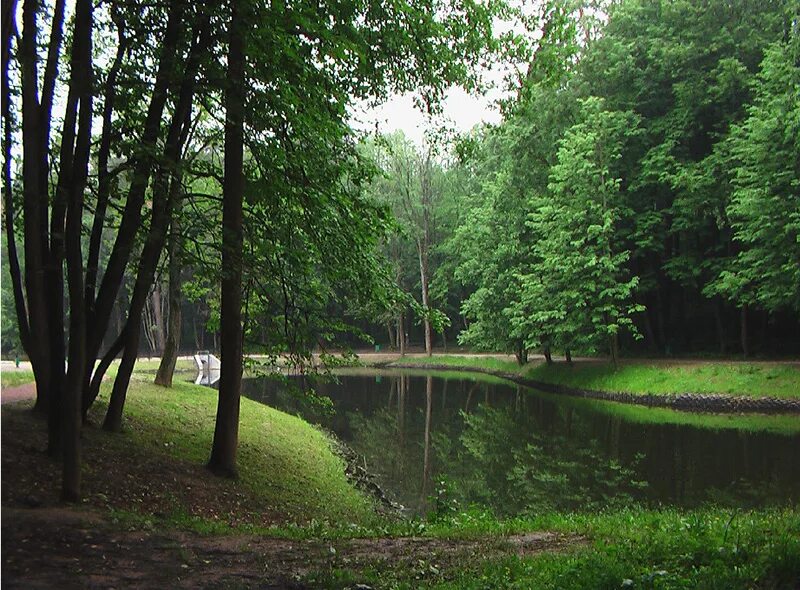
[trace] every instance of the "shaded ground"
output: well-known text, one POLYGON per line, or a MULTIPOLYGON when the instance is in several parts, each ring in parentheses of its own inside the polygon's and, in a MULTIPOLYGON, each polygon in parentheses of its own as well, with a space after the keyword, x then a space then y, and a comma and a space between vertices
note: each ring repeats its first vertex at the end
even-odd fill
POLYGON ((0 399, 2 404, 10 403, 25 400, 34 400, 36 395, 36 388, 35 383, 27 383, 19 386, 4 388, 0 394, 0 399))
POLYGON ((193 533, 115 530, 95 513, 78 509, 52 507, 48 508, 4 508, 2 531, 2 577, 5 588, 307 588, 300 580, 307 574, 347 564, 351 568, 382 561, 412 566, 422 561, 446 569, 452 560, 490 557, 499 553, 525 555, 560 549, 576 540, 551 533, 531 533, 488 543, 481 541, 453 541, 425 538, 361 539, 328 543, 317 541, 294 541, 248 535, 203 537, 193 533))
POLYGON ((121 435, 109 435, 91 426, 84 430, 84 485, 86 500, 81 507, 69 507, 58 504, 57 491, 60 474, 58 464, 46 457, 44 423, 29 412, 30 401, 3 405, 2 414, 2 588, 307 588, 301 581, 304 576, 343 566, 359 568, 377 561, 416 567, 421 563, 445 571, 460 562, 503 554, 529 555, 545 551, 559 550, 581 542, 580 538, 547 532, 467 541, 424 538, 378 538, 325 542, 320 540, 298 541, 249 535, 206 536, 175 530, 157 530, 152 524, 130 528, 112 515, 116 514, 152 514, 155 522, 160 515, 183 511, 189 516, 236 525, 242 523, 266 525, 282 523, 284 518, 242 491, 234 491, 227 481, 209 477, 202 467, 127 448, 121 435))

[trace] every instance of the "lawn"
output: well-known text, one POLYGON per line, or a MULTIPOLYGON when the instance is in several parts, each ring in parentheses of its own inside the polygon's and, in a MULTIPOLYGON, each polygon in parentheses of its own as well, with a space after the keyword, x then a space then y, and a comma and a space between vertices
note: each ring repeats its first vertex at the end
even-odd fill
POLYGON ((757 397, 800 398, 800 366, 796 364, 729 362, 711 361, 671 362, 625 361, 618 369, 603 361, 577 361, 570 365, 563 362, 548 364, 537 361, 522 367, 513 362, 495 358, 438 355, 428 358, 413 357, 397 360, 394 364, 422 366, 448 366, 497 373, 509 373, 528 379, 582 389, 639 394, 724 394, 757 397))

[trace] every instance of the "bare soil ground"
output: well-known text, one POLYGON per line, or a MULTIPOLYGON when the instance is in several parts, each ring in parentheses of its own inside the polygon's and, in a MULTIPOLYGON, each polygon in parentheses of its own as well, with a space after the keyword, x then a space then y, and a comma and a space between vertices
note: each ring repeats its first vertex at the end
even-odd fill
POLYGON ((558 551, 582 542, 579 538, 545 532, 470 541, 426 538, 371 538, 327 542, 320 540, 297 541, 244 534, 213 536, 151 526, 129 528, 111 516, 115 510, 152 514, 156 523, 158 516, 179 509, 191 515, 235 524, 248 523, 265 525, 283 523, 283 517, 243 492, 232 492, 228 482, 211 477, 201 466, 121 447, 107 434, 89 426, 84 432, 84 503, 79 506, 62 506, 58 501, 59 465, 45 454, 44 422, 29 412, 30 401, 3 405, 2 415, 2 588, 308 588, 301 580, 307 574, 342 565, 358 568, 378 561, 412 567, 423 560, 444 571, 464 562, 504 554, 528 555, 545 551, 558 551))

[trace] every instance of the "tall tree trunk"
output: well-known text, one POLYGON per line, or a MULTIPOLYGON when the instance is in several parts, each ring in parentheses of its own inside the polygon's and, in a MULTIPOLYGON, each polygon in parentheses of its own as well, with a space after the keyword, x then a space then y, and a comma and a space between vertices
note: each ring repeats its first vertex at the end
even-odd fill
POLYGON ((395 349, 396 340, 393 327, 390 320, 386 325, 388 336, 389 349, 395 349))
POLYGON ((45 194, 45 207, 47 202, 47 187, 42 187, 41 152, 41 112, 38 95, 38 62, 37 43, 39 34, 38 17, 40 6, 38 0, 25 0, 23 7, 23 32, 19 50, 21 74, 22 110, 22 156, 24 231, 25 289, 27 298, 30 334, 28 355, 35 375, 37 395, 34 410, 44 414, 48 413, 51 385, 49 354, 49 311, 47 303, 44 275, 48 247, 47 242, 47 211, 42 211, 41 195, 45 194))
POLYGON ((618 335, 615 333, 610 335, 609 339, 609 343, 610 353, 613 365, 616 370, 619 365, 619 344, 618 335))
POLYGON ((155 384, 167 387, 171 387, 181 339, 182 319, 181 301, 182 296, 181 261, 181 226, 180 222, 181 208, 181 199, 178 195, 172 217, 169 240, 169 285, 168 289, 169 307, 168 330, 164 349, 161 360, 155 379, 155 384))
POLYGON ((528 359, 528 352, 524 345, 523 341, 520 341, 515 352, 516 359, 519 365, 523 365, 527 363, 528 359))
POLYGON ((568 364, 572 364, 572 359, 571 350, 568 348, 566 348, 565 351, 565 359, 568 364))
POLYGON ((432 327, 429 315, 430 310, 429 293, 429 287, 427 247, 423 240, 418 242, 418 249, 421 281, 422 301, 423 308, 425 315, 423 319, 425 350, 428 356, 432 356, 432 327))
POLYGON ((111 16, 117 26, 118 42, 115 58, 106 79, 102 121, 101 136, 98 151, 98 186, 94 217, 90 238, 86 270, 85 295, 87 314, 93 313, 96 291, 96 287, 103 231, 105 223, 106 214, 111 192, 111 176, 108 165, 111 153, 113 116, 116 101, 117 81, 124 58, 130 45, 130 41, 125 32, 125 18, 111 16))
POLYGON ((543 345, 543 354, 545 358, 548 365, 553 363, 552 362, 552 355, 551 348, 549 343, 547 343, 543 345))
POLYGON ((208 467, 215 474, 231 477, 237 476, 236 459, 238 443, 239 410, 242 372, 242 295, 243 251, 242 206, 244 185, 243 162, 243 132, 245 69, 243 8, 246 0, 231 0, 231 15, 229 31, 228 82, 225 93, 226 120, 225 124, 222 241, 221 330, 221 371, 215 431, 208 467))
POLYGON ((397 330, 398 346, 401 356, 405 356, 406 352, 406 342, 405 333, 404 318, 404 314, 398 314, 397 325, 397 330))
POLYGON ((164 315, 164 305, 161 286, 157 281, 151 293, 151 297, 153 310, 155 331, 155 337, 158 354, 162 357, 166 344, 166 334, 167 330, 164 315))
MULTIPOLYGON (((74 91, 80 102, 80 114, 71 171, 68 176, 69 184, 67 215, 65 229, 65 244, 70 306, 69 335, 69 368, 63 395, 63 473, 61 498, 66 501, 78 502, 81 495, 81 462, 80 433, 82 419, 81 400, 84 367, 86 360, 86 325, 83 274, 82 236, 83 194, 87 182, 90 153, 92 114, 92 35, 93 7, 92 0, 79 0, 76 5, 71 66, 70 96, 74 91)), ((68 134, 62 134, 62 143, 68 134)), ((60 368, 62 375, 64 370, 63 364, 60 368)), ((62 167, 60 175, 66 172, 62 167)))
MULTIPOLYGON (((165 149, 165 159, 169 167, 161 169, 156 176, 153 189, 152 218, 147 238, 141 255, 125 330, 123 358, 115 379, 103 428, 110 431, 119 431, 122 423, 122 413, 131 376, 138 353, 141 329, 142 314, 146 303, 165 241, 174 202, 180 192, 180 180, 175 171, 182 151, 183 131, 188 124, 193 95, 195 70, 189 66, 182 86, 177 107, 172 119, 165 149)), ((191 55, 197 57, 193 50, 191 55)))

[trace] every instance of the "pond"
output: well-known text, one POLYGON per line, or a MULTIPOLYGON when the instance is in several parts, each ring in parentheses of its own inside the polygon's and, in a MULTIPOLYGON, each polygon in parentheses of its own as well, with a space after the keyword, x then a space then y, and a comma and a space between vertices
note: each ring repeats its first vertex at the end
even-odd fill
POLYGON ((385 493, 415 514, 467 506, 485 507, 502 516, 536 513, 547 510, 594 510, 631 504, 693 506, 707 503, 740 507, 795 503, 800 499, 800 417, 729 417, 658 410, 545 394, 504 381, 468 374, 427 374, 413 371, 361 370, 337 371, 337 382, 313 382, 316 397, 298 394, 305 382, 290 376, 288 384, 264 379, 245 379, 244 396, 297 415, 328 429, 361 455, 385 493))

